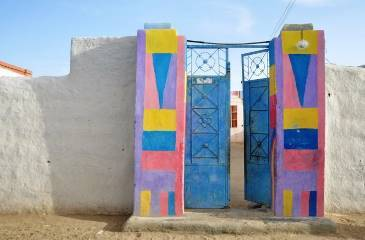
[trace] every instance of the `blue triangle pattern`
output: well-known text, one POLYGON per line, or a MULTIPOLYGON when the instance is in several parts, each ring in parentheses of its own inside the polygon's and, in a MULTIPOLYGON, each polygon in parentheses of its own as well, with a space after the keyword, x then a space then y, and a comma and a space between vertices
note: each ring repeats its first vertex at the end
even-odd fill
POLYGON ((168 73, 171 57, 172 54, 168 53, 153 53, 152 55, 153 59, 153 63, 156 80, 157 89, 159 98, 159 103, 161 109, 163 105, 163 98, 165 86, 167 81, 168 73))
POLYGON ((298 93, 300 103, 303 107, 305 90, 307 80, 308 72, 309 65, 311 56, 310 54, 289 54, 289 56, 291 64, 295 79, 297 91, 298 93))

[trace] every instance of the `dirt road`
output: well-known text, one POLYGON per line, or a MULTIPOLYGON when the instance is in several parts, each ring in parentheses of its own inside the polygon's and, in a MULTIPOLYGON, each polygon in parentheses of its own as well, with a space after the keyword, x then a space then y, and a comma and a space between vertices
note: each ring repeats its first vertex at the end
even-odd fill
MULTIPOLYGON (((292 239, 298 240, 341 239, 365 239, 365 214, 363 215, 326 215, 337 223, 337 234, 323 236, 290 234, 286 233, 264 234, 230 235, 214 235, 202 234, 180 233, 173 232, 165 233, 153 233, 149 232, 133 233, 123 232, 123 226, 128 217, 122 216, 78 216, 74 215, 68 216, 44 215, 0 215, 0 240, 4 239, 8 240, 17 239, 25 240, 30 239, 35 240, 42 239, 73 239, 77 240, 86 239, 166 239, 173 240, 214 239, 220 240, 243 239, 255 240, 292 239)), ((247 207, 243 197, 243 144, 235 143, 231 145, 231 198, 233 207, 247 207)))
POLYGON ((226 235, 209 235, 182 233, 152 233, 148 232, 136 233, 129 233, 123 232, 123 225, 127 218, 122 216, 66 216, 44 215, 26 215, 12 216, 0 216, 0 239, 24 239, 74 239, 78 240, 85 239, 169 239, 173 240, 194 239, 217 239, 221 240, 238 239, 260 239, 264 240, 273 239, 293 239, 298 240, 302 239, 306 240, 333 239, 365 239, 365 215, 329 215, 330 218, 337 223, 338 232, 334 235, 319 236, 311 235, 285 234, 284 233, 268 234, 226 235))

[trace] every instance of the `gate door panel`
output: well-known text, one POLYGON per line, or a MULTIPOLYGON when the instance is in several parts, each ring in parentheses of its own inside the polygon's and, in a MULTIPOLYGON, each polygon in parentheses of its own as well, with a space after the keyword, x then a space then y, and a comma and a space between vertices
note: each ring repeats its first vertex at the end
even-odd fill
POLYGON ((265 49, 242 55, 243 71, 244 113, 244 135, 245 159, 244 163, 245 171, 245 199, 251 201, 271 206, 271 168, 269 154, 270 150, 269 135, 269 87, 268 60, 268 50, 265 49))
POLYGON ((229 205, 229 143, 230 117, 229 113, 230 95, 230 90, 229 73, 226 62, 226 53, 227 49, 187 49, 187 68, 188 72, 187 95, 186 147, 185 168, 185 208, 222 208, 229 205))

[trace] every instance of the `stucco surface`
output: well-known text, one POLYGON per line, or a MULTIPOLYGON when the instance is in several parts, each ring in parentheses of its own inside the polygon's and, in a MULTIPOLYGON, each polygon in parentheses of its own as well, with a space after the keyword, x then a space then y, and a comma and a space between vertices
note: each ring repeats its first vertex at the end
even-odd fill
MULTIPOLYGON (((133 205, 133 142, 135 87, 135 55, 136 48, 135 37, 120 38, 72 39, 71 70, 70 75, 59 77, 19 78, 0 78, 0 213, 41 212, 75 213, 90 214, 100 213, 105 214, 131 213, 133 205)), ((326 65, 326 149, 325 202, 326 210, 332 212, 365 212, 365 110, 365 69, 360 68, 326 65)))
POLYGON ((21 77, 24 76, 13 71, 9 70, 5 68, 0 67, 0 77, 21 77))
POLYGON ((330 212, 365 212, 365 108, 365 69, 356 67, 346 67, 334 65, 326 65, 326 149, 325 172, 325 209, 330 212))
POLYGON ((135 83, 135 37, 118 38, 72 39, 71 72, 67 77, 44 77, 28 79, 0 78, 0 129, 1 133, 0 142, 0 213, 27 212, 95 213, 109 214, 131 212, 133 202, 133 142, 135 83))

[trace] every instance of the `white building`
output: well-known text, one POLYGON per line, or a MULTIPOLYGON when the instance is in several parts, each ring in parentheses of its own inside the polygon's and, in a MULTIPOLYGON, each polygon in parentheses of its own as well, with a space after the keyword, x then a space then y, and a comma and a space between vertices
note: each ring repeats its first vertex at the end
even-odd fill
POLYGON ((0 61, 0 77, 6 76, 7 77, 30 77, 32 76, 32 72, 26 69, 10 64, 6 63, 7 62, 0 61))
POLYGON ((230 130, 231 142, 239 142, 243 143, 243 107, 242 92, 240 91, 231 91, 231 128, 230 130))

